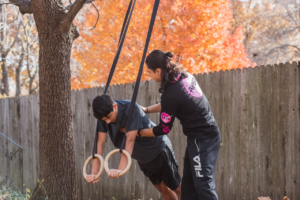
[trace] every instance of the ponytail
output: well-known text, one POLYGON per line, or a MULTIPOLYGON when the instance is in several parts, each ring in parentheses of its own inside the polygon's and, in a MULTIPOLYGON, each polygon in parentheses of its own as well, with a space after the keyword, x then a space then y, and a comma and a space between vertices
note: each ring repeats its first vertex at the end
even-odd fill
POLYGON ((174 57, 173 53, 169 52, 165 52, 160 50, 154 50, 148 55, 146 59, 146 63, 148 68, 154 71, 158 68, 162 69, 161 70, 161 84, 159 90, 160 93, 163 93, 166 87, 178 79, 176 79, 181 73, 181 76, 187 77, 187 75, 185 71, 181 65, 177 63, 174 63, 172 59, 174 57))

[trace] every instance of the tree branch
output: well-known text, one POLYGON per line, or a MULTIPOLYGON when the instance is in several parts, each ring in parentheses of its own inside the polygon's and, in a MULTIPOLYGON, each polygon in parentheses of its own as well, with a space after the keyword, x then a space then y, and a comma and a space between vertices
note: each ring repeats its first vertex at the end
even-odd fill
POLYGON ((76 0, 74 4, 71 5, 70 9, 65 18, 61 23, 60 28, 65 29, 69 29, 69 28, 71 25, 74 19, 78 13, 82 8, 84 4, 88 1, 94 1, 92 0, 76 0))
POLYGON ((39 85, 35 86, 37 87, 32 88, 29 92, 29 94, 33 94, 35 91, 36 93, 36 91, 39 87, 39 85))
MULTIPOLYGON (((96 27, 98 22, 100 18, 100 13, 98 9, 94 3, 92 2, 90 2, 93 6, 97 12, 97 17, 96 22, 92 28, 88 29, 79 29, 82 30, 86 30, 90 31, 90 30, 94 31, 95 27, 96 27)), ((86 2, 88 3, 89 0, 86 2)), ((96 31, 95 33, 97 34, 96 31)), ((102 38, 101 35, 100 37, 102 38)))
POLYGON ((109 41, 104 38, 98 33, 94 30, 91 30, 103 40, 107 42, 115 42, 116 44, 117 40, 111 41, 109 41))
POLYGON ((270 50, 265 54, 267 57, 274 53, 277 49, 282 49, 289 48, 290 47, 295 49, 300 52, 300 48, 298 46, 294 45, 285 44, 277 47, 275 47, 270 50))
POLYGON ((4 55, 6 55, 7 56, 10 51, 13 47, 18 39, 18 35, 20 30, 21 24, 21 23, 20 21, 18 28, 18 29, 15 36, 13 41, 11 45, 5 53, 4 51, 4 55))
POLYGON ((0 4, 0 5, 5 4, 11 4, 19 7, 19 10, 21 14, 33 14, 33 13, 30 0, 9 0, 10 3, 4 3, 0 4))
MULTIPOLYGON (((65 7, 66 10, 70 10, 71 6, 72 8, 73 2, 72 4, 71 0, 69 5, 65 7)), ((95 0, 88 0, 84 3, 86 4, 91 3, 95 0)))
POLYGON ((15 4, 9 3, 0 3, 0 5, 13 5, 15 4))
POLYGON ((284 6, 286 10, 287 14, 292 21, 297 25, 295 26, 299 26, 299 24, 298 23, 292 15, 293 13, 290 12, 288 8, 284 6))
POLYGON ((96 6, 93 2, 91 2, 93 6, 97 12, 98 16, 97 14, 97 19, 95 25, 89 30, 93 30, 97 25, 100 15, 99 11, 96 6))

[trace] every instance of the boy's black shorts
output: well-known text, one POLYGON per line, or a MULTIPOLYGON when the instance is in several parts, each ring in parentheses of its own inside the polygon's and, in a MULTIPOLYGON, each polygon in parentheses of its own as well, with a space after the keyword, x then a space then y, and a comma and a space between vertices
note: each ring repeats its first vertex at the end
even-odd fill
POLYGON ((148 163, 142 163, 138 162, 140 168, 143 172, 145 176, 149 178, 153 185, 157 185, 163 181, 164 181, 165 185, 172 190, 174 190, 178 188, 181 182, 181 178, 179 173, 178 170, 178 165, 173 152, 172 151, 167 145, 165 148, 158 156, 148 163))

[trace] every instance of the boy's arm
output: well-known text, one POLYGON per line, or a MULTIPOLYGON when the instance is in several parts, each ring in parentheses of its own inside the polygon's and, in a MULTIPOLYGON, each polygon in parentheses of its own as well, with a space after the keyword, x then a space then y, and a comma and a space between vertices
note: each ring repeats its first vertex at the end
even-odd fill
MULTIPOLYGON (((126 133, 126 138, 125 149, 131 156, 134 146, 137 133, 137 130, 133 130, 135 131, 130 131, 126 133)), ((119 173, 126 168, 126 167, 128 163, 127 157, 123 154, 122 153, 118 169, 119 170, 111 169, 109 172, 108 176, 112 178, 118 178, 119 173)))
MULTIPOLYGON (((103 155, 103 153, 105 146, 106 141, 107 133, 102 132, 98 132, 97 150, 97 154, 101 155, 102 157, 103 155)), ((92 169, 92 174, 95 174, 96 175, 99 171, 100 164, 100 160, 96 158, 94 160, 93 158, 92 169)))
MULTIPOLYGON (((98 174, 100 165, 100 160, 96 158, 94 158, 92 164, 92 171, 91 175, 88 175, 86 179, 87 182, 90 183, 96 183, 100 180, 95 180, 95 176, 98 174)), ((97 154, 103 156, 103 153, 105 146, 106 141, 107 133, 102 132, 98 132, 97 150, 97 154)))

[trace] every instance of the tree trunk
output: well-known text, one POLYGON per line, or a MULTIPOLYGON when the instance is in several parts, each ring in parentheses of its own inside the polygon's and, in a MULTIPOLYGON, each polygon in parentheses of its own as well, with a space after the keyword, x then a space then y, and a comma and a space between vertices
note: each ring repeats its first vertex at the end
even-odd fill
POLYGON ((1 45, 0 43, 1 50, 0 48, 1 61, 2 79, 0 83, 0 91, 2 95, 10 96, 9 95, 9 80, 8 73, 7 69, 6 62, 7 53, 5 45, 6 29, 6 16, 5 8, 1 8, 4 6, 0 6, 1 21, 0 22, 1 23, 4 25, 2 29, 0 29, 0 35, 1 45))
POLYGON ((29 55, 31 54, 29 46, 29 44, 27 44, 27 64, 26 64, 28 76, 29 78, 29 86, 28 93, 29 95, 35 93, 38 87, 38 85, 35 87, 33 87, 33 85, 37 71, 32 75, 31 72, 32 74, 32 69, 30 69, 30 62, 29 55))
POLYGON ((15 77, 16 85, 16 92, 15 96, 18 97, 20 96, 21 92, 21 84, 20 77, 22 65, 23 65, 24 55, 23 50, 24 52, 24 48, 22 48, 22 54, 21 54, 19 62, 17 67, 16 68, 15 73, 16 73, 15 77))
POLYGON ((4 95, 9 96, 9 88, 8 77, 8 73, 6 63, 6 56, 5 58, 3 54, 2 55, 2 61, 1 65, 2 73, 1 90, 1 94, 4 95))
POLYGON ((40 189, 38 184, 33 195, 33 199, 42 194, 47 196, 51 199, 78 199, 75 168, 75 155, 72 124, 71 97, 71 78, 70 63, 71 49, 73 41, 77 36, 74 35, 76 28, 72 25, 63 31, 59 27, 60 23, 66 15, 63 5, 58 0, 32 0, 31 4, 39 35, 39 85, 40 103, 39 146, 39 161, 40 165, 39 180, 44 180, 40 189))

